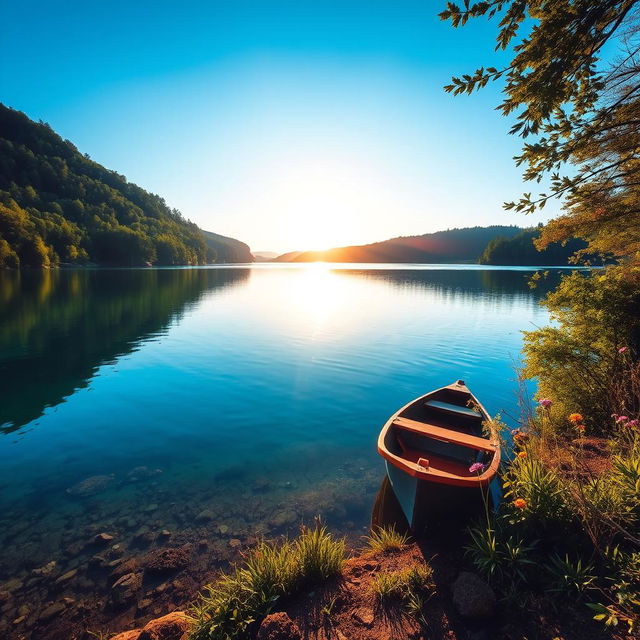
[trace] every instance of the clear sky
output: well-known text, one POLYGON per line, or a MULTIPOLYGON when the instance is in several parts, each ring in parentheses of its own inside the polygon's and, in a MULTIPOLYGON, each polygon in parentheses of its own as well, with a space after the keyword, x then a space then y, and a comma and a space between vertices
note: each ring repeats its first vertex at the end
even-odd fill
POLYGON ((478 65, 498 66, 502 58, 493 52, 496 26, 482 21, 457 30, 437 18, 446 2, 437 0, 252 0, 213 1, 115 0, 111 2, 22 0, 0 3, 0 70, 1 102, 46 122, 90 157, 164 198, 200 227, 247 241, 254 250, 286 251, 365 243, 394 236, 420 234, 450 227, 494 224, 534 224, 540 219, 502 211, 501 204, 526 190, 511 157, 519 151, 519 141, 507 136, 508 122, 493 109, 500 101, 498 85, 471 97, 451 97, 442 90, 452 75, 473 71, 478 65))

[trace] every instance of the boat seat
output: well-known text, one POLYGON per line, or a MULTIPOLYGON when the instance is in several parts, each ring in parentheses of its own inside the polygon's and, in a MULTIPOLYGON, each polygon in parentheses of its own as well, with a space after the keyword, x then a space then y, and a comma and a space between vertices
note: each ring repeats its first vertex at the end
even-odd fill
POLYGON ((461 415, 467 417, 480 418, 484 417, 478 410, 449 403, 435 400, 430 400, 424 403, 426 407, 449 413, 461 415))
POLYGON ((410 431, 431 438, 449 443, 460 445, 467 448, 493 453, 497 450, 497 443, 493 443, 487 439, 421 422, 401 417, 397 417, 392 424, 396 427, 410 431))

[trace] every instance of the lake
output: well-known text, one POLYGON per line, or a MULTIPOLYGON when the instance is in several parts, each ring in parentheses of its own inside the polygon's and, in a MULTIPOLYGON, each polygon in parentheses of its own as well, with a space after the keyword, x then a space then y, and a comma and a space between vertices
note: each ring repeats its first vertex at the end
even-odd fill
POLYGON ((55 560, 57 572, 78 570, 65 586, 69 593, 107 590, 108 578, 90 573, 91 557, 97 552, 86 544, 96 533, 107 532, 117 540, 114 558, 162 545, 194 544, 198 578, 230 560, 257 536, 290 533, 319 514, 330 527, 356 542, 366 529, 385 467, 376 452, 376 436, 387 417, 413 397, 462 378, 490 411, 512 421, 518 415, 515 370, 522 342, 521 331, 547 323, 547 314, 538 301, 559 278, 556 270, 542 287, 533 290, 527 285, 533 269, 442 265, 332 265, 315 264, 163 269, 91 269, 0 273, 0 542, 0 586, 8 581, 38 608, 52 597, 45 582, 32 579, 33 571, 55 560))

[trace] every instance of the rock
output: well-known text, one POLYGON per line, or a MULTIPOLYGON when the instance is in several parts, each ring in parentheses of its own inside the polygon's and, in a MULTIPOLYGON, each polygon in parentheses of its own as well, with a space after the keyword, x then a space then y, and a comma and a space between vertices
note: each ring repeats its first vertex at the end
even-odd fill
POLYGON ((461 616, 469 618, 489 618, 495 613, 496 603, 496 597, 492 588, 483 580, 475 574, 468 572, 461 572, 452 586, 452 597, 454 605, 461 616))
POLYGON ((52 604, 47 607, 40 613, 39 618, 40 621, 48 621, 56 617, 65 610, 65 606, 62 602, 58 602, 52 604))
POLYGON ((138 640, 140 636, 142 629, 136 629, 138 630, 133 630, 122 632, 117 635, 112 637, 111 640, 138 640))
POLYGON ((111 589, 110 597, 114 605, 119 606, 126 605, 136 598, 138 592, 142 586, 142 575, 138 573, 130 573, 124 575, 115 582, 111 589))
POLYGON ((300 640, 302 636, 300 630, 294 621, 293 622, 286 612, 277 612, 265 617, 257 633, 256 640, 300 640))
POLYGON ((16 578, 13 578, 6 582, 2 586, 2 590, 7 591, 10 593, 16 591, 21 590, 24 585, 23 581, 16 578))
POLYGON ((157 510, 159 505, 157 503, 153 503, 148 505, 142 510, 146 513, 151 513, 157 510))
POLYGON ((183 635, 189 630, 189 622, 185 612, 176 611, 157 619, 152 620, 146 624, 139 636, 137 640, 180 640, 183 635))
POLYGON ((114 536, 104 532, 98 534, 94 537, 93 542, 96 544, 107 544, 112 541, 114 540, 114 536))
POLYGON ((195 517, 195 521, 199 523, 204 523, 212 521, 215 517, 215 515, 212 511, 204 509, 195 517))
POLYGON ((95 475, 87 478, 67 489, 66 492, 71 495, 77 497, 86 497, 94 495, 102 491, 108 487, 114 479, 114 475, 95 475))
POLYGON ((170 537, 171 537, 172 534, 171 531, 165 529, 160 532, 160 537, 166 539, 170 537))
POLYGON ((56 562, 57 561, 53 560, 41 567, 33 570, 32 573, 35 576, 42 576, 42 577, 50 575, 54 570, 56 566, 56 562))
POLYGON ((61 584, 66 582, 72 579, 77 573, 77 569, 73 569, 65 573, 58 578, 56 579, 55 584, 61 584))
POLYGON ((275 528, 279 528, 292 525, 297 523, 299 519, 298 515, 295 511, 291 510, 286 510, 277 513, 274 517, 270 519, 269 524, 275 528))
POLYGON ((185 547, 179 548, 163 548, 151 551, 142 559, 142 566, 150 573, 160 574, 178 570, 184 568, 189 564, 190 556, 189 552, 185 547))
POLYGON ((2 603, 8 600, 11 596, 10 592, 8 591, 0 591, 0 603, 2 603))
POLYGON ((241 546, 241 540, 240 540, 236 538, 232 538, 229 542, 229 545, 233 548, 237 548, 241 546))
POLYGON ((374 619, 374 614, 372 610, 364 608, 360 608, 355 610, 352 615, 355 621, 369 628, 373 625, 374 619))
POLYGON ((218 529, 219 533, 223 535, 227 534, 229 530, 229 526, 223 524, 218 527, 218 529))

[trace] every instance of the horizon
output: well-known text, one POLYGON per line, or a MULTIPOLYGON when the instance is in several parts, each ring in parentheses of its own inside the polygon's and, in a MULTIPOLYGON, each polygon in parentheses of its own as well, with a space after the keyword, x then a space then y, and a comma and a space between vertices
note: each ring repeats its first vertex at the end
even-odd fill
POLYGON ((440 230, 443 215, 450 227, 502 225, 531 226, 556 214, 555 204, 542 216, 531 217, 502 210, 503 200, 519 197, 525 186, 512 161, 520 142, 506 134, 510 122, 493 109, 499 101, 499 83, 485 89, 483 94, 457 99, 442 90, 452 75, 506 59, 507 53, 492 54, 493 24, 474 23, 461 32, 438 20, 439 5, 426 8, 417 2, 378 3, 372 8, 360 1, 306 8, 283 0, 261 8, 242 1, 233 7, 195 2, 179 15, 179 29, 169 3, 113 6, 105 16, 97 8, 73 2, 67 19, 43 2, 2 7, 0 16, 15 27, 7 33, 5 63, 0 68, 5 104, 45 122, 97 162, 161 197, 201 228, 279 253, 367 244, 394 237, 422 235, 440 230), (27 36, 20 26, 29 24, 31 46, 27 53, 19 44, 27 36), (133 51, 121 50, 120 39, 133 45, 133 51))

